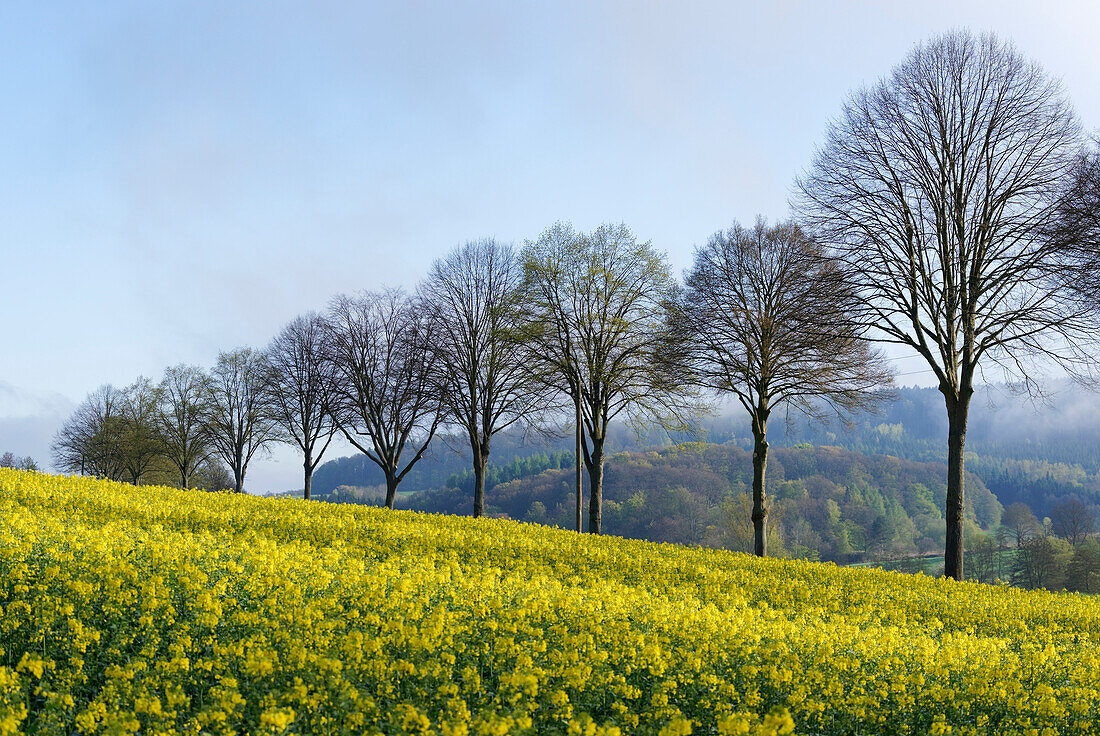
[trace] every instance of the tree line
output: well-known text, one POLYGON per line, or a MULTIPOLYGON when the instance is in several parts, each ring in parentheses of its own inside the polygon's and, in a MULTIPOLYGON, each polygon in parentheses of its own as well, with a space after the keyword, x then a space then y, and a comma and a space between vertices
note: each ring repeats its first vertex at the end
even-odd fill
POLYGON ((271 441, 294 442, 302 452, 306 497, 312 471, 337 432, 378 466, 386 478, 386 506, 442 425, 458 429, 472 449, 474 515, 484 511, 485 479, 493 437, 508 427, 576 426, 576 528, 582 526, 581 465, 589 475, 588 532, 601 532, 603 472, 608 425, 617 418, 687 430, 711 398, 731 396, 751 419, 754 442, 751 516, 756 554, 767 555, 767 427, 778 406, 849 413, 881 402, 892 375, 879 345, 903 345, 924 359, 942 395, 948 420, 945 573, 963 578, 964 447, 975 378, 995 370, 1033 391, 1039 367, 1053 363, 1083 376, 1095 365, 1100 286, 1096 279, 1100 237, 1100 152, 1086 138, 1061 85, 1006 41, 961 30, 918 45, 885 78, 851 94, 805 173, 795 183, 792 221, 719 230, 699 249, 681 285, 664 255, 620 223, 582 232, 558 222, 519 249, 489 239, 467 243, 435 262, 415 291, 386 290, 336 296, 324 313, 299 316, 263 351, 244 349, 221 355, 209 373, 185 365, 170 369, 158 385, 144 381, 122 393, 106 387, 85 402, 59 435, 55 450, 61 467, 138 480, 149 456, 167 457, 186 487, 198 463, 215 456, 231 468, 235 490, 241 490, 249 460, 271 441))
POLYGON ((35 460, 29 455, 21 457, 17 456, 11 451, 5 451, 0 457, 0 468, 8 468, 27 471, 38 471, 39 467, 35 460))

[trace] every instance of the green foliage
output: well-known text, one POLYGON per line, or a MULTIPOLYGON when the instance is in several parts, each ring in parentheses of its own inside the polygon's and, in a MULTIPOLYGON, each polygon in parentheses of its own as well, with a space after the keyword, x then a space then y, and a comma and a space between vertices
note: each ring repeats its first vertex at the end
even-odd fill
MULTIPOLYGON (((485 485, 487 491, 502 483, 520 478, 538 474, 546 470, 573 467, 575 463, 575 451, 560 451, 549 454, 541 453, 525 457, 514 457, 512 461, 504 466, 488 463, 485 485)), ((473 493, 475 478, 473 469, 466 469, 459 473, 452 474, 447 480, 446 487, 450 489, 457 489, 469 494, 473 493)))
MULTIPOLYGON (((776 448, 771 453, 767 490, 771 499, 769 542, 775 551, 786 556, 839 562, 913 555, 939 550, 943 536, 944 466, 881 456, 870 457, 833 447, 776 448)), ((606 469, 604 531, 620 536, 748 551, 752 538, 748 501, 752 473, 751 454, 739 446, 692 443, 656 451, 619 453, 609 458, 606 469)), ((488 513, 571 528, 575 505, 573 473, 568 452, 515 461, 497 473, 516 473, 516 478, 495 484, 486 499, 488 513)), ((457 476, 452 487, 413 495, 406 505, 418 510, 466 514, 469 496, 457 476)), ((969 517, 974 528, 991 528, 1001 520, 1001 506, 977 477, 968 478, 969 517)))

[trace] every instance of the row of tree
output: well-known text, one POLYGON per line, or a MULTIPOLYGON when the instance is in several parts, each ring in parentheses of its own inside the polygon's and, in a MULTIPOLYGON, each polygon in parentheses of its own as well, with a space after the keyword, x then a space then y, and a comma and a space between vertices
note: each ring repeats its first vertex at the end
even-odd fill
MULTIPOLYGON (((604 449, 609 421, 620 416, 684 429, 702 408, 701 395, 733 395, 750 415, 754 436, 752 510, 757 555, 767 553, 767 423, 778 405, 787 404, 815 414, 824 406, 842 413, 874 404, 891 375, 871 340, 905 346, 924 358, 944 398, 948 425, 945 574, 963 578, 964 448, 970 401, 982 366, 998 367, 1030 388, 1035 364, 1052 361, 1084 374, 1097 354, 1100 241, 1100 165, 1058 83, 1000 39, 957 31, 917 46, 885 79, 851 96, 796 190, 797 224, 734 226, 700 248, 682 287, 661 254, 621 225, 605 225, 585 234, 559 222, 519 251, 491 240, 467 243, 436 263, 412 295, 394 290, 335 297, 325 314, 295 319, 266 352, 240 351, 223 356, 207 380, 192 369, 172 369, 159 389, 154 416, 186 486, 192 447, 213 447, 232 469, 240 490, 248 460, 260 445, 280 434, 302 448, 308 495, 310 473, 337 431, 384 470, 388 503, 443 423, 460 429, 473 449, 474 514, 483 513, 485 474, 493 436, 509 426, 559 424, 571 413, 578 429, 576 452, 590 476, 588 531, 600 532, 604 449), (188 409, 178 379, 202 411, 188 409)), ((63 433, 59 452, 71 468, 88 456, 63 433)), ((576 524, 581 529, 580 466, 578 462, 576 524)))
POLYGON ((38 471, 38 466, 34 459, 30 456, 19 457, 10 451, 5 451, 0 457, 0 468, 9 468, 30 471, 38 471))
POLYGON ((191 488, 199 475, 216 489, 230 483, 238 491, 242 490, 248 462, 263 448, 281 437, 272 382, 273 372, 267 355, 248 348, 221 354, 209 373, 196 367, 181 365, 166 369, 159 384, 143 377, 123 389, 107 384, 88 395, 56 435, 52 447, 55 466, 64 470, 137 484, 170 466, 181 488, 191 488), (232 478, 219 471, 228 466, 232 478))

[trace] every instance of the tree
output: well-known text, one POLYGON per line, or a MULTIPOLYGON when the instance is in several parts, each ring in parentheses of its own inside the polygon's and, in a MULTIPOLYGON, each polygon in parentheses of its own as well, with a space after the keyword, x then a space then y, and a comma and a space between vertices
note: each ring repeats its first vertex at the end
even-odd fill
POLYGON ((38 471, 38 465, 31 456, 19 457, 15 456, 13 452, 7 451, 0 457, 0 468, 8 468, 29 471, 38 471))
POLYGON ((356 296, 340 295, 333 300, 326 319, 326 348, 335 379, 331 410, 336 424, 347 440, 382 470, 386 480, 386 507, 392 510, 398 485, 428 449, 441 419, 440 403, 433 380, 433 359, 429 344, 429 321, 417 312, 411 299, 399 289, 365 293, 356 296), (402 466, 402 457, 407 447, 413 452, 412 458, 402 466))
POLYGON ((193 475, 211 454, 212 448, 207 426, 207 420, 210 408, 209 377, 199 368, 182 364, 166 369, 159 387, 160 400, 156 417, 159 430, 163 443, 163 452, 166 459, 179 475, 181 488, 191 488, 193 475))
POLYGON ((474 517, 484 514, 484 493, 492 436, 529 417, 538 404, 539 388, 529 367, 530 358, 522 340, 523 312, 520 307, 523 272, 513 248, 490 239, 464 243, 436 262, 419 289, 418 309, 431 321, 431 344, 439 395, 448 420, 462 428, 472 449, 474 480, 474 517))
POLYGON ((1045 588, 1049 590, 1056 590, 1062 585, 1064 574, 1063 566, 1059 558, 1065 551, 1057 545, 1065 546, 1065 542, 1040 535, 1026 540, 1018 550, 1014 561, 1012 575, 1014 584, 1029 589, 1045 588))
POLYGON ((1021 548, 1027 541, 1042 534, 1042 525, 1030 509, 1023 503, 1017 502, 1008 505, 1003 509, 1001 524, 1008 532, 1011 539, 1015 542, 1017 549, 1021 548))
POLYGON ((1077 496, 1072 496, 1059 501, 1051 510, 1051 518, 1053 525, 1053 532, 1058 536, 1069 541, 1076 548, 1094 529, 1094 517, 1085 504, 1077 496))
POLYGON ((812 231, 856 271, 858 289, 883 341, 907 347, 924 358, 944 398, 949 427, 946 514, 945 573, 963 579, 964 446, 974 379, 980 365, 991 364, 1033 389, 1036 363, 1052 360, 1074 370, 1087 361, 1087 343, 1096 312, 1060 283, 1055 270, 1063 255, 1047 233, 1055 216, 1054 202, 1079 150, 1079 127, 1058 83, 996 36, 954 32, 917 46, 886 80, 854 94, 833 124, 807 175, 798 182, 800 214, 812 231))
POLYGON ((1068 590, 1091 594, 1100 593, 1100 544, 1095 540, 1087 540, 1074 549, 1073 556, 1066 566, 1065 584, 1068 590))
POLYGON ((271 406, 285 436, 297 444, 303 454, 304 485, 303 498, 310 500, 312 476, 337 430, 330 411, 330 395, 333 390, 334 377, 331 362, 326 360, 324 347, 325 323, 322 317, 315 313, 297 317, 285 326, 267 349, 267 359, 271 367, 271 406))
POLYGON ((208 411, 206 417, 207 431, 212 448, 233 473, 235 492, 243 492, 247 466, 255 454, 279 438, 279 426, 271 399, 271 368, 263 353, 249 348, 242 348, 220 354, 208 380, 208 411))
POLYGON ((546 230, 537 241, 527 243, 521 255, 525 274, 524 300, 530 315, 528 338, 542 378, 573 401, 584 429, 580 450, 589 476, 589 533, 600 533, 604 450, 609 422, 621 414, 631 418, 650 417, 669 427, 688 428, 687 416, 696 408, 674 363, 659 356, 666 319, 677 289, 665 259, 648 242, 639 244, 626 225, 602 225, 589 235, 575 232, 570 225, 559 223, 546 230))
POLYGON ((52 449, 55 465, 64 471, 90 475, 111 480, 120 480, 125 472, 123 403, 125 394, 109 384, 105 384, 89 394, 62 427, 53 440, 52 449))
POLYGON ((715 233, 705 246, 696 250, 694 263, 673 316, 666 355, 678 355, 697 384, 720 394, 733 394, 749 414, 754 439, 752 505, 755 555, 766 556, 768 503, 764 486, 768 455, 767 424, 775 407, 789 405, 810 415, 821 416, 827 406, 842 413, 868 409, 875 404, 877 390, 892 379, 882 356, 863 339, 867 327, 852 319, 860 311, 858 298, 840 262, 831 258, 794 223, 787 222, 769 228, 761 218, 750 230, 735 223, 728 231, 715 233))
POLYGON ((198 466, 192 477, 192 484, 196 488, 212 491, 230 491, 235 483, 231 472, 217 456, 210 456, 198 466))
POLYGON ((1057 272, 1066 286, 1089 302, 1100 302, 1100 144, 1100 139, 1094 139, 1092 147, 1080 152, 1075 162, 1072 173, 1065 181, 1056 205, 1053 221, 1047 225, 1046 236, 1053 247, 1064 255, 1057 272))
POLYGON ((122 455, 125 474, 135 486, 162 454, 164 444, 157 427, 157 413, 160 400, 159 388, 147 378, 141 377, 133 384, 124 389, 121 405, 122 431, 122 455))

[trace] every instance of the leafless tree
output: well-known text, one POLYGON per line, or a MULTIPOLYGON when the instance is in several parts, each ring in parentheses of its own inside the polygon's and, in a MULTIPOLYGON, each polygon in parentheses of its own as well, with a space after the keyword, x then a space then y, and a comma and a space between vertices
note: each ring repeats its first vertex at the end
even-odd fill
POLYGON ((1071 369, 1088 361, 1088 341, 1096 312, 1060 284, 1053 271, 1061 257, 1044 236, 1054 215, 1053 203, 1079 152, 1079 125, 1057 82, 997 37, 954 32, 917 46, 885 80, 854 94, 831 126, 809 172, 798 182, 800 215, 812 232, 857 271, 859 291, 883 341, 907 347, 925 359, 944 397, 949 422, 945 571, 950 578, 963 579, 964 446, 974 378, 981 364, 999 366, 1009 378, 1033 389, 1038 365, 1053 360, 1071 369))
POLYGON ((448 422, 460 426, 468 438, 472 452, 474 476, 474 517, 484 514, 485 480, 493 435, 532 415, 538 404, 541 387, 529 367, 530 357, 521 337, 523 314, 520 304, 523 272, 513 248, 490 239, 469 242, 456 248, 436 262, 419 289, 418 309, 431 321, 431 344, 440 399, 448 422))
POLYGON ((209 412, 209 377, 199 368, 182 364, 166 369, 159 387, 160 402, 157 414, 157 422, 163 443, 163 452, 166 459, 179 475, 181 487, 189 489, 192 485, 192 476, 211 454, 212 448, 207 427, 207 420, 209 412))
POLYGON ((1047 235, 1051 245, 1064 255, 1056 271, 1061 276, 1065 285, 1086 300, 1092 302, 1100 301, 1100 140, 1094 140, 1092 146, 1079 154, 1070 177, 1066 179, 1056 205, 1054 220, 1048 224, 1047 235))
POLYGON ((1054 533, 1060 537, 1067 540, 1075 547, 1085 540, 1094 528, 1094 517, 1085 504, 1077 496, 1072 496, 1059 501, 1051 510, 1051 517, 1054 533))
POLYGON ((433 358, 429 347, 428 320, 417 314, 411 299, 399 289, 365 293, 354 296, 340 295, 332 301, 326 320, 326 348, 335 379, 332 400, 332 413, 339 429, 349 442, 380 467, 386 479, 386 507, 392 509, 399 483, 427 451, 441 419, 439 400, 432 378, 433 358), (408 448, 413 456, 402 466, 402 457, 408 448))
POLYGON ((142 377, 123 390, 123 398, 121 403, 122 431, 122 451, 125 474, 133 484, 137 485, 163 452, 163 441, 158 430, 157 415, 160 399, 159 388, 147 378, 142 377))
POLYGON ((38 471, 39 469, 37 464, 31 456, 18 457, 10 451, 6 451, 0 458, 0 468, 9 468, 18 470, 33 471, 38 471))
POLYGON ((527 243, 522 254, 525 276, 525 302, 531 318, 528 336, 542 376, 575 402, 584 428, 580 450, 590 479, 589 533, 601 532, 604 449, 609 421, 621 415, 634 419, 649 417, 669 427, 686 428, 696 406, 672 363, 658 356, 666 320, 677 286, 665 260, 648 242, 639 244, 626 225, 603 225, 590 234, 576 233, 569 224, 558 223, 547 230, 536 241, 527 243))
POLYGON ((271 389, 272 377, 271 367, 262 352, 248 348, 242 348, 220 354, 208 380, 208 410, 206 422, 209 439, 215 452, 233 473, 235 492, 243 492, 247 466, 255 454, 279 439, 279 426, 273 406, 271 389))
POLYGON ((303 497, 308 501, 311 497, 311 484, 312 476, 337 430, 330 413, 330 394, 333 390, 334 378, 331 362, 326 360, 324 347, 325 323, 321 316, 313 312, 296 318, 286 325, 269 347, 267 353, 272 372, 271 394, 273 411, 286 437, 294 441, 303 453, 304 484, 303 497))
POLYGON ((119 480, 125 475, 125 456, 123 450, 124 426, 123 413, 124 393, 107 383, 89 394, 55 436, 52 447, 55 466, 69 472, 77 472, 111 480, 119 480))
POLYGON ((768 504, 764 484, 768 454, 767 425, 774 408, 784 404, 818 417, 828 408, 843 413, 871 408, 891 379, 884 357, 863 340, 867 327, 852 318, 860 312, 858 297, 842 263, 830 257, 793 222, 769 227, 760 219, 751 230, 735 224, 727 231, 714 234, 705 246, 696 250, 694 263, 674 314, 667 355, 678 353, 689 368, 694 381, 715 392, 734 395, 750 416, 754 440, 752 518, 755 537, 754 552, 766 556, 768 504))

